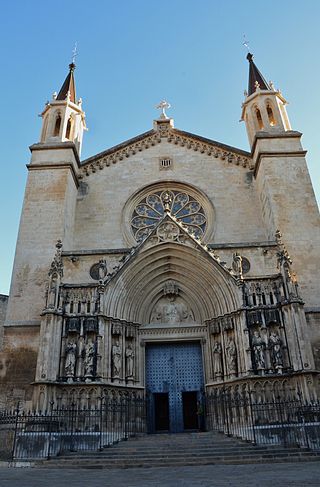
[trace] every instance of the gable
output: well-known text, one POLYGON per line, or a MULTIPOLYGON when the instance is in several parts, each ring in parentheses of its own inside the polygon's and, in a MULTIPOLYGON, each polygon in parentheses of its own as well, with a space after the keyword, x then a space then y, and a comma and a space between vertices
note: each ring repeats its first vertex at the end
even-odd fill
POLYGON ((153 146, 160 144, 165 140, 171 144, 185 148, 189 150, 201 153, 212 157, 212 159, 218 158, 229 163, 242 166, 245 168, 253 169, 253 165, 251 156, 249 152, 230 146, 190 133, 173 128, 168 123, 168 121, 155 121, 156 129, 151 130, 89 158, 83 161, 81 165, 80 174, 82 177, 87 176, 95 172, 118 162, 126 159, 153 146))

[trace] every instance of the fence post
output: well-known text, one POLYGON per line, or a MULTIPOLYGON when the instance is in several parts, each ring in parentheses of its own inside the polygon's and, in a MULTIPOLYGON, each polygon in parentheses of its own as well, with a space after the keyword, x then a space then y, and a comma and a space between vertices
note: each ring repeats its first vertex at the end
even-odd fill
POLYGON ((99 438, 99 451, 102 451, 103 449, 102 445, 102 441, 103 417, 103 397, 104 397, 102 393, 101 394, 99 397, 100 401, 100 422, 99 429, 100 433, 99 438))
POLYGON ((48 445, 47 459, 49 460, 50 459, 51 447, 51 441, 52 425, 53 409, 54 401, 50 401, 50 417, 49 428, 48 445))
POLYGON ((16 442, 17 432, 18 425, 19 413, 19 400, 16 407, 15 428, 14 429, 14 437, 13 442, 12 453, 11 457, 13 462, 15 455, 16 442))
POLYGON ((71 452, 75 451, 74 446, 74 412, 75 404, 73 401, 71 404, 71 433, 70 450, 71 452))
POLYGON ((134 405, 134 415, 138 414, 137 413, 136 406, 137 406, 136 402, 136 398, 133 396, 126 396, 126 438, 127 440, 130 436, 134 435, 134 433, 131 428, 131 414, 132 402, 134 405))
POLYGON ((256 445, 256 435, 254 417, 253 408, 252 397, 252 393, 251 389, 249 389, 248 394, 249 399, 250 415, 250 420, 252 428, 253 436, 253 444, 256 445))
POLYGON ((281 405, 281 399, 280 394, 277 399, 278 399, 277 406, 278 404, 278 410, 281 424, 281 428, 283 440, 283 446, 287 446, 286 432, 284 426, 284 422, 283 413, 281 405))
POLYGON ((298 420, 301 420, 303 424, 303 428, 306 444, 308 449, 309 448, 310 449, 309 435, 305 424, 305 418, 304 411, 307 410, 307 406, 306 402, 304 405, 302 398, 302 394, 299 388, 297 392, 298 397, 298 401, 300 406, 300 419, 298 416, 298 420))
POLYGON ((229 417, 228 398, 226 395, 226 391, 224 389, 223 392, 223 397, 224 409, 226 416, 227 435, 227 436, 231 436, 230 431, 229 417))

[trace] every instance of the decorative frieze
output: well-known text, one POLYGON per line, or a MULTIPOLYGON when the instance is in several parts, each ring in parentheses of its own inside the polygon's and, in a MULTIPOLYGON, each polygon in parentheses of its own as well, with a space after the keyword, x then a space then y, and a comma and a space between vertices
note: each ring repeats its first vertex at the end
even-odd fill
POLYGON ((187 149, 220 159, 236 165, 240 165, 246 168, 253 169, 253 163, 250 158, 227 149, 220 147, 213 142, 208 141, 204 141, 199 138, 183 134, 177 130, 172 128, 169 123, 162 123, 157 130, 152 132, 140 140, 128 144, 124 147, 116 149, 111 152, 83 165, 80 172, 80 177, 84 177, 103 169, 104 168, 130 157, 130 156, 143 151, 154 145, 161 143, 161 140, 165 138, 168 142, 181 147, 186 147, 187 149))

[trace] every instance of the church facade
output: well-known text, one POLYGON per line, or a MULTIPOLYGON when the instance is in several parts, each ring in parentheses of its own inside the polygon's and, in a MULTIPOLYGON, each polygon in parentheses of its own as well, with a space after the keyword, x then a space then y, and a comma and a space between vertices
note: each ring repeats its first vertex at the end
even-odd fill
POLYGON ((148 398, 150 430, 182 431, 193 426, 197 405, 207 393, 224 389, 237 394, 251 389, 257 400, 299 394, 308 400, 319 396, 320 344, 320 289, 317 269, 320 259, 320 235, 319 214, 300 141, 301 133, 291 129, 283 95, 265 80, 249 55, 249 84, 242 107, 242 119, 247 128, 251 153, 177 129, 166 113, 166 102, 160 104, 162 112, 149 131, 83 161, 80 157, 85 120, 81 99, 76 98, 73 63, 61 89, 44 108, 41 141, 31 146, 32 155, 20 225, 6 319, 3 328, 0 356, 1 406, 15 405, 18 400, 26 407, 46 409, 49 403, 61 405, 76 401, 85 406, 95 405, 101 395, 129 395, 148 398))

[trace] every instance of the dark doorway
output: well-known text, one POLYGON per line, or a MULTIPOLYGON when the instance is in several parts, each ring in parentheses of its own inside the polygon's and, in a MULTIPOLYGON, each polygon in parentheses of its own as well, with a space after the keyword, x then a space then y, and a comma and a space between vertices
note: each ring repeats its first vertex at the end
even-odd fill
POLYGON ((186 392, 182 392, 183 414, 184 430, 196 429, 200 428, 199 427, 198 423, 197 408, 197 391, 190 391, 186 392))
POLYGON ((198 428, 196 412, 196 393, 200 397, 203 386, 203 374, 201 344, 197 342, 174 343, 166 343, 148 344, 146 348, 146 388, 149 397, 148 416, 148 430, 151 434, 157 431, 168 431, 172 434, 198 428), (189 392, 183 400, 183 391, 189 392))
POLYGON ((154 402, 155 424, 155 431, 169 431, 169 400, 168 393, 153 393, 154 402))

